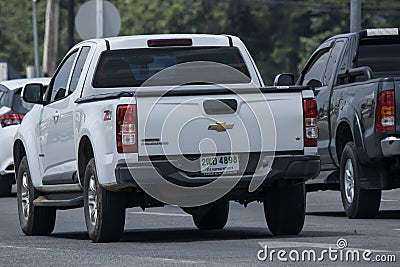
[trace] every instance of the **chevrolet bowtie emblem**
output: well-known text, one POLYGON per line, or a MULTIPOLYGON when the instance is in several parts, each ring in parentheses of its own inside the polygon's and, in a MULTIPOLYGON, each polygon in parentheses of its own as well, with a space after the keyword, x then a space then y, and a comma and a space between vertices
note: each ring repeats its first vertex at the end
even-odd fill
POLYGON ((232 129, 234 126, 234 124, 228 124, 224 122, 216 122, 216 124, 213 124, 209 125, 208 130, 216 130, 218 132, 226 131, 228 129, 232 129))

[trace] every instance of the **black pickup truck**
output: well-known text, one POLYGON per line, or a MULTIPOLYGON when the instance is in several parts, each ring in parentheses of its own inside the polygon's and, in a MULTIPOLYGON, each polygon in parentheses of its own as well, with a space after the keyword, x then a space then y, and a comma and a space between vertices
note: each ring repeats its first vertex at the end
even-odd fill
MULTIPOLYGON (((308 191, 334 189, 340 189, 343 205, 348 218, 370 218, 375 216, 379 209, 381 198, 381 191, 400 188, 400 37, 398 28, 365 30, 360 32, 334 36, 321 44, 308 60, 297 81, 298 85, 311 85, 314 89, 318 107, 317 124, 320 130, 318 142, 318 151, 321 157, 321 175, 312 181, 307 186, 308 191)), ((279 74, 273 84, 283 86, 295 83, 293 74, 279 74)))

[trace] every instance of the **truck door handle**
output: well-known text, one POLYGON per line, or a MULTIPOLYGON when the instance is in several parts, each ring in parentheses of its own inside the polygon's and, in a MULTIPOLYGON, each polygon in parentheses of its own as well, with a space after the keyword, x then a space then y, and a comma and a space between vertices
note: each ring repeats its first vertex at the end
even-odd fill
POLYGON ((60 114, 57 110, 53 115, 53 118, 55 122, 57 122, 60 116, 60 114))

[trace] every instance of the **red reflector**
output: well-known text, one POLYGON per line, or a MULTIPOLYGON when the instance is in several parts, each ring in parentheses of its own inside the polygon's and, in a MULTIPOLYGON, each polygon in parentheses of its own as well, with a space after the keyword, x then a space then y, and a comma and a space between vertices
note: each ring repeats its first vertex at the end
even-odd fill
POLYGON ((172 46, 191 46, 192 44, 192 39, 155 39, 153 40, 149 40, 147 41, 148 47, 153 47, 172 46))
POLYGON ((395 130, 395 94, 394 90, 386 90, 388 91, 384 91, 379 95, 378 100, 376 111, 375 122, 375 126, 377 131, 388 131, 395 130))
POLYGON ((23 114, 18 114, 11 111, 11 112, 0 115, 0 123, 3 128, 9 126, 13 125, 17 125, 21 123, 24 116, 23 114))
POLYGON ((12 164, 13 165, 9 165, 6 169, 7 171, 11 171, 14 170, 14 165, 12 164))
POLYGON ((137 118, 136 105, 122 105, 117 107, 116 135, 117 149, 118 153, 138 153, 137 134, 136 128, 137 124, 137 118))

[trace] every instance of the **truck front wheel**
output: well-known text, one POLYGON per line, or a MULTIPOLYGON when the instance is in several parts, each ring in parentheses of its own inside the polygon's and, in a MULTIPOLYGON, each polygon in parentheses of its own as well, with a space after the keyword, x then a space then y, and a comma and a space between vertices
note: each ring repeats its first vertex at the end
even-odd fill
POLYGON ((269 189, 265 192, 264 205, 264 212, 269 230, 270 230, 273 235, 296 235, 301 232, 304 224, 305 216, 306 199, 305 198, 305 186, 303 182, 302 184, 279 186, 275 186, 269 189))
POLYGON ((353 142, 348 142, 343 151, 340 164, 340 187, 342 202, 346 215, 350 218, 374 218, 379 210, 381 198, 381 190, 368 190, 360 188, 360 172, 363 167, 359 161, 355 150, 355 146, 353 142))
POLYGON ((91 159, 87 165, 84 178, 84 212, 86 225, 90 239, 94 242, 103 242, 118 241, 120 238, 124 230, 125 220, 125 212, 126 204, 121 193, 109 191, 103 188, 99 183, 94 159, 91 159))
POLYGON ((54 229, 56 217, 56 211, 54 208, 46 207, 38 207, 33 204, 34 200, 39 196, 39 192, 34 187, 32 183, 27 159, 25 156, 20 163, 16 178, 17 190, 17 200, 19 220, 22 231, 27 235, 41 235, 43 236, 50 235, 54 229))

